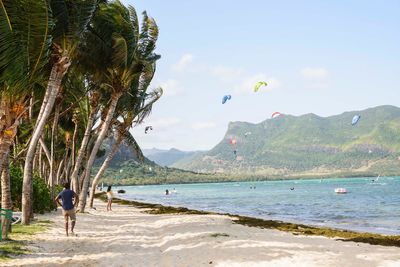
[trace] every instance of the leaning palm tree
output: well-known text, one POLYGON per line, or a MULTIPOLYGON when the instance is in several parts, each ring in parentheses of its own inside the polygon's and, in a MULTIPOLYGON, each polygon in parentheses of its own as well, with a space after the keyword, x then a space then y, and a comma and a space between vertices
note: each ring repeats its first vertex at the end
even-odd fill
MULTIPOLYGON (((8 164, 4 164, 8 159, 9 150, 17 131, 23 117, 31 104, 29 100, 34 89, 41 88, 40 85, 45 79, 48 73, 45 67, 47 63, 51 41, 51 36, 49 33, 53 26, 50 12, 47 1, 27 0, 0 0, 0 99, 0 145, 0 172, 7 176, 8 170, 2 170, 8 168, 8 164)), ((3 183, 8 179, 2 179, 3 183)))
POLYGON ((116 120, 115 125, 115 139, 106 157, 92 182, 89 205, 92 209, 95 190, 97 185, 104 174, 114 156, 117 152, 122 142, 125 141, 129 146, 133 148, 138 159, 143 163, 144 157, 142 152, 139 146, 129 130, 133 127, 142 123, 146 117, 150 114, 153 105, 162 95, 162 89, 158 88, 150 93, 145 93, 146 89, 137 91, 141 97, 146 94, 146 98, 140 97, 136 97, 136 94, 131 101, 126 101, 129 97, 124 98, 125 102, 127 105, 128 110, 119 115, 118 118, 122 118, 122 123, 120 120, 116 120))
POLYGON ((109 100, 99 133, 88 158, 83 177, 83 186, 80 195, 80 211, 84 212, 85 209, 90 176, 92 167, 98 151, 109 130, 118 102, 122 95, 128 92, 131 86, 139 83, 140 76, 146 66, 155 62, 160 56, 154 53, 155 45, 158 35, 158 29, 154 20, 143 13, 143 22, 141 32, 139 35, 139 27, 136 13, 132 6, 128 9, 122 5, 119 1, 115 1, 108 4, 100 5, 99 11, 93 19, 92 27, 87 37, 87 57, 88 69, 94 70, 91 76, 97 84, 100 84, 103 90, 110 95, 109 100), (100 53, 103 57, 97 57, 100 53))
POLYGON ((22 224, 29 224, 30 216, 29 217, 32 189, 31 191, 33 161, 36 148, 44 127, 53 108, 55 100, 59 92, 62 81, 76 55, 76 50, 83 34, 86 30, 97 6, 97 0, 50 0, 51 15, 54 23, 54 27, 51 32, 52 37, 51 62, 51 71, 43 101, 37 119, 26 154, 24 169, 22 203, 22 224))
POLYGON ((133 127, 143 122, 143 121, 150 113, 153 105, 162 95, 162 89, 159 88, 149 93, 146 93, 154 76, 156 68, 156 64, 154 63, 146 66, 140 76, 139 80, 136 82, 131 84, 130 90, 125 95, 118 104, 117 111, 115 114, 114 124, 112 125, 115 134, 114 141, 108 153, 96 175, 92 183, 89 205, 92 209, 94 196, 96 187, 113 158, 117 152, 122 142, 124 141, 129 144, 129 146, 133 148, 139 161, 143 162, 144 158, 143 154, 139 146, 129 130, 133 127))
POLYGON ((50 36, 48 32, 51 28, 48 15, 48 7, 46 1, 30 1, 16 0, 2 1, 0 3, 0 28, 1 32, 0 45, 0 95, 1 99, 0 106, 0 142, 3 146, 0 149, 0 167, 2 163, 5 154, 8 154, 8 150, 16 133, 20 120, 27 109, 29 102, 28 100, 33 89, 37 82, 41 82, 44 78, 43 66, 47 63, 50 44, 50 36))

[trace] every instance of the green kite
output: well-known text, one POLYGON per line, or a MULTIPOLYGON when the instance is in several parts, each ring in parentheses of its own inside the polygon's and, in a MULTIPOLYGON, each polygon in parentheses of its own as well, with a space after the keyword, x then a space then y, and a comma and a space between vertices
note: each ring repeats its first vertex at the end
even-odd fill
POLYGON ((260 81, 256 83, 254 87, 254 92, 257 92, 261 86, 266 86, 268 85, 267 82, 263 81, 260 81))

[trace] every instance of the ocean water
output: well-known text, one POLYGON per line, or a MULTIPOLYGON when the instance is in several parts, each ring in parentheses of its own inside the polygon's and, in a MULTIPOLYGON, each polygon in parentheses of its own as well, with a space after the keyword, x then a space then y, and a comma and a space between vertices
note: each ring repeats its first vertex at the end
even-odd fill
POLYGON ((325 226, 358 231, 396 235, 400 234, 400 177, 380 177, 376 182, 376 178, 350 178, 271 181, 188 184, 177 184, 115 187, 114 190, 122 189, 126 190, 126 194, 119 194, 121 198, 151 203, 156 203, 173 206, 178 206, 207 211, 224 212, 260 218, 280 220, 320 226, 325 226), (334 189, 340 187, 347 188, 347 194, 335 194, 334 189), (166 188, 170 191, 171 195, 165 195, 166 188))

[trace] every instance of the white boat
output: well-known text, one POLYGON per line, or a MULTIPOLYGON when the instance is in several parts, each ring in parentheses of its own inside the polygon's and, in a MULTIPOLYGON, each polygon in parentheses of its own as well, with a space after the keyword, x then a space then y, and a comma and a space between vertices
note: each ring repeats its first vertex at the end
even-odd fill
POLYGON ((335 193, 340 194, 346 194, 347 192, 348 191, 344 188, 336 188, 335 191, 335 193))

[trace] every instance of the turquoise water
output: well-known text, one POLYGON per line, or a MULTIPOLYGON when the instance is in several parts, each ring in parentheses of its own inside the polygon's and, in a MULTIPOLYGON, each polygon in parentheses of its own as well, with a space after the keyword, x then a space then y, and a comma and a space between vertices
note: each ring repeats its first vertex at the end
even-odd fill
POLYGON ((400 177, 381 177, 375 182, 376 178, 349 178, 314 180, 299 180, 219 183, 159 185, 115 187, 115 190, 124 188, 127 192, 118 196, 128 199, 174 206, 181 206, 194 209, 219 212, 225 212, 267 219, 273 219, 321 226, 325 226, 367 232, 390 234, 400 234, 400 177), (348 193, 339 195, 334 193, 334 188, 345 187, 348 193), (166 188, 173 192, 174 187, 177 192, 165 195, 166 188), (249 188, 255 186, 255 190, 249 188))

